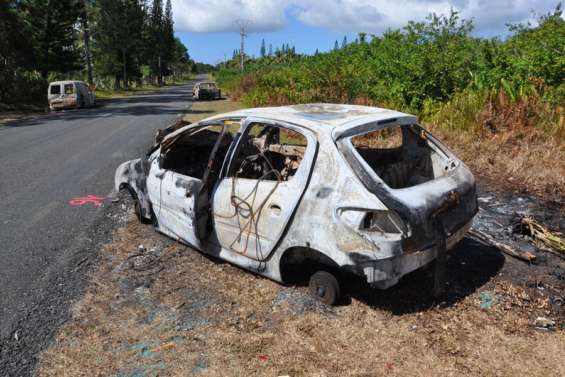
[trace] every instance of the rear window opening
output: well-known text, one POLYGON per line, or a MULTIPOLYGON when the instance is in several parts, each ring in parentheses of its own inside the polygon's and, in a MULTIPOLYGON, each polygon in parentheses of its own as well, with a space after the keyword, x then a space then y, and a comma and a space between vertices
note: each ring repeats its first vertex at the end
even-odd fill
POLYGON ((65 84, 64 86, 64 90, 65 94, 73 94, 74 90, 74 85, 72 84, 65 84))
POLYGON ((397 189, 415 186, 440 177, 448 171, 450 162, 447 156, 428 139, 428 133, 420 127, 414 126, 397 126, 371 131, 351 138, 352 144, 359 154, 371 168, 390 188, 397 189))

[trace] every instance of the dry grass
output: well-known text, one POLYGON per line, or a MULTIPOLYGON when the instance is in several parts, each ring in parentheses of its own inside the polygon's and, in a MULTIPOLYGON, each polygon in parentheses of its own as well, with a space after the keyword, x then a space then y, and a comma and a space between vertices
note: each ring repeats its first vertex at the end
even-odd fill
POLYGON ((227 99, 228 100, 210 101, 197 101, 193 102, 191 107, 185 114, 183 120, 188 123, 194 123, 206 118, 219 114, 234 111, 243 108, 242 104, 240 102, 234 101, 227 99))
POLYGON ((431 131, 448 145, 471 169, 477 176, 485 180, 491 188, 495 188, 535 194, 544 198, 564 201, 565 196, 565 144, 564 140, 542 136, 540 131, 509 131, 493 135, 486 133, 482 135, 464 134, 445 130, 431 126, 431 131))
MULTIPOLYGON (((530 322, 538 315, 556 316, 546 297, 507 282, 495 279, 450 305, 428 307, 399 313, 388 306, 389 301, 396 300, 394 292, 377 297, 377 305, 369 305, 364 299, 354 299, 346 306, 328 308, 312 302, 302 288, 284 287, 226 264, 214 262, 187 248, 163 239, 146 226, 131 220, 126 227, 119 230, 117 240, 104 249, 104 261, 92 277, 92 283, 85 297, 73 308, 73 318, 61 329, 56 341, 41 357, 40 376, 255 376, 374 376, 387 375, 410 376, 561 376, 565 375, 565 331, 539 332, 531 329, 530 322), (148 270, 136 271, 124 263, 140 243, 161 250, 160 259, 148 270), (500 298, 500 302, 489 309, 480 309, 481 297, 487 291, 500 298)), ((413 282, 396 294, 406 295, 415 288, 413 282)))

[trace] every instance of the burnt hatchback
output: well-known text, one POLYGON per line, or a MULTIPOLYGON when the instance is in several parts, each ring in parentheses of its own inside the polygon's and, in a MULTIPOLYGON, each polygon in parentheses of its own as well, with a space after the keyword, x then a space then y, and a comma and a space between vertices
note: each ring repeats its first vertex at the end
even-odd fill
POLYGON ((464 163, 420 125, 414 116, 386 109, 350 105, 310 104, 282 107, 247 109, 216 116, 174 131, 160 140, 144 158, 126 162, 117 169, 115 177, 116 190, 129 189, 136 202, 137 213, 141 219, 152 221, 157 230, 192 247, 279 282, 287 282, 299 272, 307 272, 311 293, 322 302, 333 305, 340 296, 339 272, 343 271, 361 276, 374 287, 384 289, 396 284, 403 275, 436 261, 436 288, 440 289, 445 271, 446 252, 466 234, 478 209, 474 177, 464 163))

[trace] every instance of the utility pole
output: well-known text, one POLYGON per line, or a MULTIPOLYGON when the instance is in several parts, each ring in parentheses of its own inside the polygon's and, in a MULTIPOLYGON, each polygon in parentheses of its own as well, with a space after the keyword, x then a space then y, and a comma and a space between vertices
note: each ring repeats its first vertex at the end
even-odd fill
POLYGON ((244 58, 245 54, 244 49, 245 45, 244 40, 247 35, 246 33, 247 29, 251 23, 251 20, 245 19, 239 19, 235 21, 235 23, 239 29, 240 37, 241 41, 240 52, 240 70, 243 71, 244 67, 244 58))

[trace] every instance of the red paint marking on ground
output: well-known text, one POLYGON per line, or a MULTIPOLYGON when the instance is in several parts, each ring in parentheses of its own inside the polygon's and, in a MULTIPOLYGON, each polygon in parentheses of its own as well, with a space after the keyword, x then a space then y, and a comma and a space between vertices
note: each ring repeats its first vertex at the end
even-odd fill
POLYGON ((268 361, 268 359, 269 359, 267 355, 259 354, 261 355, 258 355, 259 360, 264 361, 268 361))
POLYGON ((78 197, 74 198, 69 201, 69 204, 75 206, 81 206, 89 204, 94 204, 92 205, 98 206, 102 205, 103 201, 106 198, 93 195, 87 195, 89 196, 82 197, 78 197))

